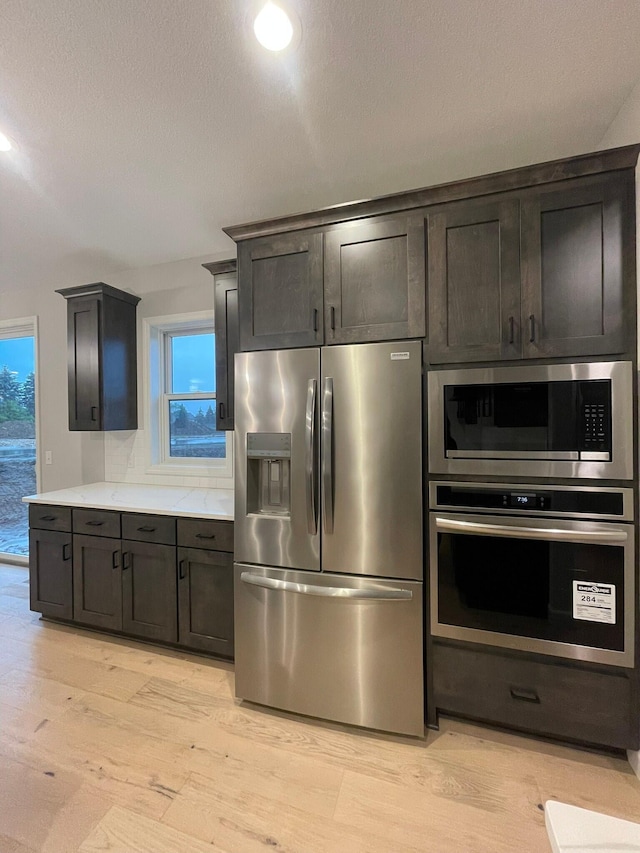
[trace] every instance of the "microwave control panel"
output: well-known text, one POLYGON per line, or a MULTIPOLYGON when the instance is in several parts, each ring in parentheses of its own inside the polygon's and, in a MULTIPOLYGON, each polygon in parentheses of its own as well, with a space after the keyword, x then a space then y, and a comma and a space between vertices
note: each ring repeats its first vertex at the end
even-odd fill
POLYGON ((582 450, 591 451, 611 451, 611 421, 610 402, 611 396, 610 383, 607 379, 597 381, 586 381, 580 382, 580 395, 582 406, 582 450))

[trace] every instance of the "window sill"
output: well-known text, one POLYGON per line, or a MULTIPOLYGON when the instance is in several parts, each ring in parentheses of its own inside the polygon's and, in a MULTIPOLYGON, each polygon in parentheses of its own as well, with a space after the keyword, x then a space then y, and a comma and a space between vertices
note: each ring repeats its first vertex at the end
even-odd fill
POLYGON ((145 473, 149 475, 156 475, 182 477, 197 477, 201 478, 210 477, 220 479, 232 479, 233 475, 233 471, 230 466, 217 466, 159 463, 150 465, 145 469, 145 473))

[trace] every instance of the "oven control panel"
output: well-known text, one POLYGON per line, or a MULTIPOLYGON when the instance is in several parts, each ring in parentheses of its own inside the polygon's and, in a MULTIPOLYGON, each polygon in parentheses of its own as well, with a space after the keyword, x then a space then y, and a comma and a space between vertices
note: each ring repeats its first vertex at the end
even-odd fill
POLYGON ((593 488, 507 484, 430 482, 430 509, 461 509, 523 514, 570 516, 574 517, 632 519, 633 489, 615 488, 593 488))
POLYGON ((548 508, 549 500, 549 495, 542 492, 508 492, 502 494, 502 506, 520 509, 544 509, 548 508))

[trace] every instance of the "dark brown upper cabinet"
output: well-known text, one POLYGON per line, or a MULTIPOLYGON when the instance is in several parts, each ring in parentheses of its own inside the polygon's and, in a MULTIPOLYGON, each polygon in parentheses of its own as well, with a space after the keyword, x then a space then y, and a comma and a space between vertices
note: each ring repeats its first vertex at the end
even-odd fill
POLYGON ((430 327, 429 344, 429 360, 436 363, 517 358, 521 357, 520 320, 519 204, 517 200, 454 203, 428 216, 428 282, 430 327))
POLYGON ((234 358, 239 349, 239 328, 236 259, 227 261, 202 264, 214 276, 214 303, 216 378, 216 430, 234 430, 234 358))
POLYGON ((425 281, 423 216, 413 215, 386 219, 372 218, 328 231, 325 235, 324 296, 325 309, 325 343, 338 344, 399 339, 425 336, 425 281))
POLYGON ((94 284, 57 290, 67 301, 68 333, 68 391, 69 429, 73 431, 128 430, 137 428, 136 313, 138 297, 100 282, 94 284))
POLYGON ((521 208, 523 353, 525 357, 542 357, 611 354, 624 352, 629 345, 625 331, 625 314, 630 316, 633 306, 624 304, 625 248, 634 241, 625 240, 624 223, 634 220, 628 179, 615 173, 598 178, 587 178, 547 191, 543 189, 523 198, 521 208))
POLYGON ((238 302, 240 326, 240 347, 243 351, 313 346, 323 343, 323 275, 322 234, 296 233, 242 242, 238 246, 238 302))
POLYGON ((629 350, 631 337, 625 333, 626 324, 635 310, 631 296, 633 285, 624 285, 633 268, 633 259, 626 255, 634 240, 625 230, 633 220, 630 187, 631 174, 612 173, 526 190, 502 200, 460 202, 434 209, 428 216, 429 360, 433 363, 484 361, 509 359, 617 354, 629 350))
POLYGON ((241 350, 267 349, 427 336, 430 362, 445 363, 634 353, 635 345, 635 250, 634 177, 640 145, 631 145, 345 204, 222 229, 237 243, 241 350), (425 267, 429 316, 421 316, 425 267), (414 221, 419 215, 423 222, 416 231, 414 221))

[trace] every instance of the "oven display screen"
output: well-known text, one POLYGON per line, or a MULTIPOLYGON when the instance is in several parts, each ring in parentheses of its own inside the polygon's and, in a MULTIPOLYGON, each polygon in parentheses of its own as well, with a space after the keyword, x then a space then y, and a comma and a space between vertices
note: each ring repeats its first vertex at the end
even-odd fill
POLYGON ((517 508, 526 508, 535 507, 537 504, 537 494, 533 493, 509 493, 509 506, 517 508))

